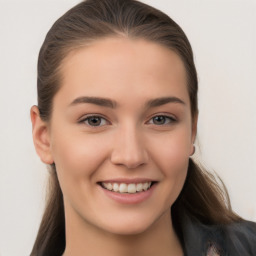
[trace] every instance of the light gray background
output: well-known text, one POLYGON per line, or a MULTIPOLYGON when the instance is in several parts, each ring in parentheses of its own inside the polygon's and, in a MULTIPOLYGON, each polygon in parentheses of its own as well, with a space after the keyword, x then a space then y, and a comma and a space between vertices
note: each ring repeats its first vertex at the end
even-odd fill
MULTIPOLYGON (((256 9, 256 0, 145 0, 144 2, 151 4, 169 14, 184 30, 191 42, 195 55, 195 60, 199 76, 199 84, 200 88, 199 99, 200 112, 198 137, 201 145, 200 150, 203 161, 210 169, 214 170, 222 177, 230 193, 232 204, 236 212, 246 219, 256 220, 256 138, 255 134, 256 128, 256 9)), ((34 150, 32 140, 29 113, 30 107, 36 103, 36 68, 38 51, 49 28, 58 17, 79 1, 72 0, 38 0, 22 1, 0 0, 0 179, 0 256, 29 256, 36 234, 44 205, 44 192, 46 181, 46 167, 41 163, 34 150)))

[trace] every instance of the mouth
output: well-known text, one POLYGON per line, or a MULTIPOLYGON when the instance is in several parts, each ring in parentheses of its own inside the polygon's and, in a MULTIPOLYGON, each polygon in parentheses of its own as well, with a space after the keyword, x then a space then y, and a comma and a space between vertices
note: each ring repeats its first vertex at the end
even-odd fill
POLYGON ((97 183, 104 189, 113 192, 121 194, 136 194, 148 191, 149 190, 158 182, 154 181, 148 181, 146 182, 131 183, 119 182, 101 182, 97 183))

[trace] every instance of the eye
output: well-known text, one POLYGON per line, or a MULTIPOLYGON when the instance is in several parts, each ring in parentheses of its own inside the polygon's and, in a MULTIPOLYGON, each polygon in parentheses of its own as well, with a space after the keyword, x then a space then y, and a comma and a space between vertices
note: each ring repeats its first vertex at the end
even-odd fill
POLYGON ((162 115, 157 115, 159 116, 154 116, 154 117, 150 119, 149 124, 160 125, 164 125, 176 122, 176 121, 173 117, 162 115))
POLYGON ((81 123, 85 123, 86 125, 96 127, 106 125, 108 123, 106 119, 100 116, 96 116, 97 115, 93 116, 89 116, 78 122, 81 123))

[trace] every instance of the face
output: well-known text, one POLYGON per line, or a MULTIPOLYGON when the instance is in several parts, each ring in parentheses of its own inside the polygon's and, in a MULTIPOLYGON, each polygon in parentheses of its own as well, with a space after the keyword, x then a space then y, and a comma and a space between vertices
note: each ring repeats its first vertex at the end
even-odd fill
POLYGON ((182 188, 186 177, 189 157, 193 150, 193 142, 195 134, 192 127, 189 96, 187 90, 185 69, 181 59, 172 51, 157 44, 142 40, 133 40, 125 38, 108 38, 99 40, 69 54, 64 61, 61 70, 63 78, 60 89, 54 98, 52 116, 48 133, 51 157, 55 163, 61 188, 63 192, 66 218, 80 224, 98 228, 105 231, 117 234, 133 234, 142 232, 148 229, 162 217, 170 214, 170 208, 178 196, 182 188))

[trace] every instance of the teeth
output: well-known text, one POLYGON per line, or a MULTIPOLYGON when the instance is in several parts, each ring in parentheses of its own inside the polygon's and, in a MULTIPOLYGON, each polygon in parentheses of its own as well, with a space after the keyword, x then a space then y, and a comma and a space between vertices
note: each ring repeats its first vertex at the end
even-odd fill
POLYGON ((128 192, 128 188, 127 184, 123 183, 121 183, 119 187, 119 191, 122 193, 127 193, 128 192))
POLYGON ((111 183, 107 183, 106 189, 107 187, 108 190, 112 190, 113 189, 113 185, 111 183))
POLYGON ((151 182, 147 182, 143 183, 136 183, 138 184, 132 183, 128 184, 122 183, 102 183, 103 187, 107 189, 108 190, 121 193, 134 193, 148 190, 150 188, 151 184, 151 182))
POLYGON ((142 186, 144 191, 146 191, 147 190, 149 186, 148 187, 148 183, 143 183, 142 186))
POLYGON ((138 183, 136 186, 136 191, 141 192, 143 189, 143 184, 142 183, 138 183))
POLYGON ((136 185, 134 184, 129 184, 128 187, 128 193, 136 193, 136 185))
POLYGON ((116 183, 113 184, 113 189, 115 192, 119 191, 119 185, 116 183))

